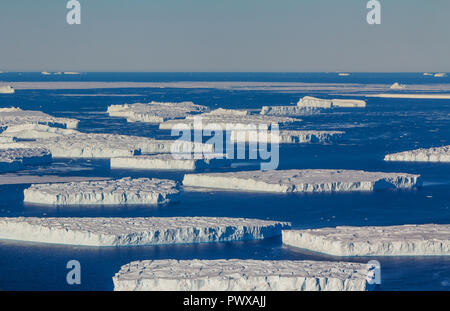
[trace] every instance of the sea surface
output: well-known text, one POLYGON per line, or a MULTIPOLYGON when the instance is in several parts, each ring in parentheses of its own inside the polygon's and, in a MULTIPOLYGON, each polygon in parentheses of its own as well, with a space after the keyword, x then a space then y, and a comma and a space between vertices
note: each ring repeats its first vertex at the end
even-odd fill
MULTIPOLYGON (((450 145, 450 99, 395 99, 351 96, 368 101, 366 109, 337 109, 315 115, 301 117, 303 122, 296 124, 295 129, 336 130, 345 131, 345 136, 328 144, 281 145, 279 169, 325 168, 414 173, 423 176, 423 187, 410 191, 388 190, 369 193, 321 194, 272 194, 209 190, 205 191, 184 190, 181 202, 158 207, 134 206, 96 206, 60 208, 23 204, 23 190, 30 185, 0 185, 0 217, 34 216, 41 217, 64 217, 211 216, 244 217, 285 221, 291 222, 294 228, 317 228, 344 225, 352 226, 450 223, 450 164, 428 163, 399 163, 382 161, 385 154, 419 148, 450 145)), ((113 290, 112 278, 121 266, 135 260, 156 259, 218 259, 225 258, 295 260, 307 259, 339 261, 344 259, 304 252, 282 245, 280 237, 267 240, 210 244, 105 248, 53 245, 0 240, 0 290, 113 290), (81 262, 81 285, 67 285, 66 280, 66 263, 73 258, 81 262)), ((86 90, 17 90, 14 95, 0 95, 0 107, 15 107, 42 111, 58 117, 67 117, 80 119, 79 130, 85 132, 125 134, 175 140, 167 130, 159 130, 157 126, 143 123, 127 123, 125 119, 110 117, 105 113, 108 105, 152 101, 190 101, 213 108, 256 109, 269 105, 287 105, 306 95, 330 98, 330 94, 323 91, 316 92, 206 88, 165 88, 90 89, 86 90)), ((77 82, 208 82, 227 81, 325 83, 344 85, 348 83, 368 85, 375 84, 450 84, 450 78, 437 78, 420 73, 388 74, 353 73, 346 78, 333 73, 85 73, 79 75, 58 75, 44 76, 39 73, 2 73, 0 81, 14 86, 14 82, 77 82)), ((375 258, 381 262, 382 283, 378 290, 450 290, 450 256, 444 257, 401 257, 375 258)), ((104 176, 108 177, 143 176, 182 180, 184 172, 143 171, 135 170, 110 170, 108 160, 94 159, 55 159, 53 164, 30 168, 18 174, 73 176, 104 176)), ((206 171, 231 171, 260 169, 257 161, 234 160, 232 167, 206 171)), ((343 258, 350 261, 366 262, 372 258, 343 258)), ((349 96, 332 95, 336 98, 349 96)))

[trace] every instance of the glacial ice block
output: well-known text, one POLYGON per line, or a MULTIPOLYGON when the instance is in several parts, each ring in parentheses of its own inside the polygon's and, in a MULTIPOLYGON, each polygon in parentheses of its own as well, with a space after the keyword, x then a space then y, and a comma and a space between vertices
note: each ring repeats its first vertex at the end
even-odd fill
POLYGON ((261 260, 225 259, 215 260, 153 260, 135 261, 125 265, 113 276, 114 291, 362 291, 367 290, 367 271, 366 264, 362 263, 315 261, 261 260))
POLYGON ((212 130, 223 130, 246 129, 250 126, 263 127, 270 128, 272 124, 278 124, 282 125, 301 121, 301 120, 293 118, 277 116, 271 116, 258 114, 252 115, 246 110, 218 109, 212 111, 193 116, 189 116, 184 119, 174 120, 170 120, 159 124, 159 129, 188 129, 203 130, 207 129, 212 130))
POLYGON ((178 201, 180 196, 180 192, 177 182, 171 180, 142 178, 132 179, 128 177, 123 179, 100 181, 89 181, 62 183, 44 184, 34 184, 24 190, 24 202, 28 203, 58 205, 94 205, 99 204, 103 205, 142 204, 161 204, 178 201))
POLYGON ((11 108, 0 108, 0 128, 5 128, 9 126, 16 125, 21 125, 29 123, 37 124, 52 125, 58 125, 70 129, 78 128, 77 127, 79 120, 67 118, 54 117, 39 111, 25 110, 18 108, 13 107, 11 108))
POLYGON ((297 131, 281 130, 279 131, 278 135, 269 131, 255 131, 233 130, 230 138, 232 142, 251 142, 284 143, 288 144, 303 143, 323 143, 331 141, 335 136, 341 136, 345 132, 337 131, 327 131, 301 130, 297 131))
POLYGON ((362 100, 340 99, 322 99, 308 96, 304 96, 306 97, 301 98, 297 104, 298 107, 305 107, 326 109, 339 107, 344 108, 363 108, 366 106, 366 102, 362 100))
POLYGON ((39 148, 20 148, 16 149, 0 149, 0 172, 6 172, 19 170, 24 168, 24 165, 35 165, 46 164, 51 162, 52 157, 49 151, 45 149, 39 148))
MULTIPOLYGON (((37 139, 29 142, 21 142, 18 146, 40 147, 49 149, 55 158, 104 158, 125 157, 143 154, 144 153, 163 153, 180 152, 186 150, 199 150, 203 152, 212 152, 215 146, 211 144, 207 144, 191 142, 182 142, 178 140, 157 140, 150 138, 133 136, 110 134, 84 133, 79 133, 75 134, 69 134, 37 139)), ((10 144, 12 147, 18 144, 10 144)))
POLYGON ((281 222, 239 218, 201 217, 160 217, 138 218, 89 218, 85 217, 55 218, 24 217, 12 218, 0 218, 0 239, 4 239, 35 242, 92 246, 127 246, 150 245, 179 244, 263 239, 281 235, 281 230, 290 228, 290 224, 281 222))
POLYGON ((243 191, 270 192, 286 193, 295 192, 335 192, 358 191, 370 191, 389 188, 402 188, 406 189, 411 188, 420 184, 419 175, 400 173, 371 172, 351 170, 335 170, 315 169, 297 170, 292 170, 248 171, 221 173, 191 174, 184 175, 183 185, 195 187, 223 189, 243 191))
POLYGON ((24 124, 8 126, 7 129, 2 132, 0 137, 13 137, 21 139, 41 139, 57 137, 67 135, 82 134, 76 130, 72 129, 67 129, 55 127, 51 127, 47 125, 38 124, 34 123, 26 123, 24 124))
POLYGON ((444 256, 450 255, 450 225, 427 224, 422 225, 379 226, 359 227, 339 226, 335 228, 325 228, 309 230, 283 230, 282 237, 283 244, 335 256, 423 256, 427 255, 444 256))
POLYGON ((4 86, 0 86, 0 94, 14 94, 15 92, 14 88, 8 85, 4 86))
POLYGON ((228 161, 225 157, 227 156, 223 154, 201 154, 196 159, 195 154, 158 154, 154 155, 145 155, 129 157, 125 157, 111 158, 110 163, 111 168, 131 169, 152 170, 192 170, 209 167, 218 167, 227 165, 228 161))
POLYGON ((112 105, 108 107, 107 112, 110 116, 122 117, 126 118, 128 122, 136 122, 159 123, 169 120, 183 118, 189 115, 204 112, 208 110, 208 107, 195 104, 191 102, 156 102, 152 101, 152 102, 145 104, 140 103, 120 105, 112 105))
POLYGON ((286 106, 263 106, 260 112, 261 115, 285 116, 292 117, 309 115, 316 114, 320 113, 320 109, 313 107, 286 106))
POLYGON ((447 146, 430 148, 428 149, 419 149, 391 154, 386 155, 384 159, 386 161, 394 161, 417 162, 450 162, 450 145, 447 146))

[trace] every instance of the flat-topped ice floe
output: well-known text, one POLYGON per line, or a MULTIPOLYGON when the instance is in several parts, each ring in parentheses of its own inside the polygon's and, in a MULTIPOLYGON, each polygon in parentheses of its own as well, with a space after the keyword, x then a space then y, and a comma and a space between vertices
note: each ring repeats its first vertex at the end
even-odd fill
POLYGON ((368 289, 366 278, 367 274, 366 264, 345 262, 268 260, 244 260, 240 259, 220 260, 172 260, 153 260, 135 261, 121 267, 120 271, 115 274, 113 281, 115 291, 362 291, 368 289))
POLYGON ((339 108, 337 107, 346 108, 362 108, 366 107, 366 102, 362 100, 340 99, 322 99, 309 96, 305 96, 298 101, 297 106, 300 107, 306 107, 326 109, 333 108, 339 108))
POLYGON ((376 226, 364 227, 353 227, 345 226, 333 228, 327 228, 308 230, 284 230, 282 236, 282 240, 284 244, 308 250, 327 254, 335 256, 426 256, 430 255, 441 256, 446 256, 450 255, 450 225, 427 224, 425 225, 376 226))
POLYGON ((272 116, 257 114, 251 114, 246 110, 241 110, 223 109, 219 108, 219 109, 193 116, 189 116, 184 119, 172 120, 166 122, 160 123, 159 128, 162 129, 192 129, 199 130, 206 129, 213 130, 218 129, 222 130, 245 129, 250 125, 258 127, 263 127, 270 128, 272 124, 287 124, 300 121, 302 120, 286 117, 272 116))
POLYGON ((11 108, 0 108, 0 128, 3 128, 14 125, 21 125, 29 123, 41 124, 48 125, 57 125, 72 129, 77 127, 79 121, 75 119, 54 117, 39 111, 25 110, 18 108, 13 107, 11 108))
POLYGON ((320 113, 320 109, 313 107, 309 107, 289 106, 263 106, 260 112, 261 115, 285 116, 293 117, 310 115, 320 113))
POLYGON ((134 104, 112 105, 108 107, 107 112, 110 116, 122 117, 126 118, 128 122, 136 122, 159 123, 169 120, 184 118, 189 115, 204 112, 208 110, 208 107, 195 104, 191 102, 155 102, 153 101, 146 104, 138 103, 134 104))
POLYGON ((223 189, 243 191, 272 192, 284 193, 297 192, 321 192, 370 191, 389 188, 399 188, 408 189, 420 184, 419 175, 396 173, 371 172, 351 170, 330 170, 313 169, 309 170, 283 170, 261 171, 250 171, 219 173, 195 174, 185 174, 182 185, 196 187, 223 189))
POLYGON ((136 178, 138 179, 125 178, 120 179, 101 181, 91 181, 45 184, 34 184, 24 190, 24 202, 28 203, 58 205, 95 205, 99 204, 103 205, 160 204, 179 201, 180 193, 178 185, 176 181, 162 179, 136 178))
POLYGON ((295 144, 296 143, 321 143, 330 142, 334 138, 340 136, 345 133, 341 131, 327 131, 301 130, 297 131, 285 130, 280 130, 276 136, 275 132, 265 131, 255 131, 233 130, 231 134, 230 138, 232 142, 259 142, 295 144))
POLYGON ((20 217, 16 218, 0 218, 0 239, 4 239, 35 242, 63 244, 93 246, 126 246, 149 245, 181 244, 263 239, 281 235, 281 231, 291 226, 287 223, 254 219, 209 217, 162 217, 140 218, 88 218, 84 217, 56 218, 20 217))
POLYGON ((448 146, 438 147, 426 149, 416 149, 418 150, 407 151, 391 154, 386 155, 384 159, 386 161, 394 161, 417 162, 450 162, 450 145, 448 146))
POLYGON ((17 149, 0 149, 0 172, 6 172, 19 170, 24 168, 25 165, 37 165, 51 163, 52 157, 49 151, 41 148, 19 148, 17 149))
POLYGON ((0 94, 14 94, 15 92, 14 88, 8 85, 4 86, 0 86, 0 94))
MULTIPOLYGON (((143 137, 122 135, 110 134, 84 133, 77 133, 73 134, 67 133, 53 133, 43 132, 44 138, 38 138, 34 141, 20 142, 0 145, 3 147, 15 148, 36 147, 46 148, 51 151, 53 158, 104 158, 125 157, 149 153, 162 153, 181 152, 187 150, 198 150, 202 152, 212 152, 215 146, 211 144, 207 144, 175 140, 159 140, 143 137)), ((39 135, 34 130, 31 134, 27 132, 27 135, 39 135)))
POLYGON ((155 155, 145 155, 129 157, 125 157, 111 158, 110 163, 111 168, 131 169, 152 170, 193 170, 201 168, 226 166, 229 162, 224 154, 201 154, 196 157, 195 154, 157 154, 155 155))
POLYGON ((26 123, 24 124, 8 126, 7 129, 2 132, 0 137, 13 137, 23 139, 31 139, 50 138, 68 135, 82 134, 76 130, 72 129, 67 129, 55 127, 51 127, 47 125, 38 124, 34 123, 26 123))

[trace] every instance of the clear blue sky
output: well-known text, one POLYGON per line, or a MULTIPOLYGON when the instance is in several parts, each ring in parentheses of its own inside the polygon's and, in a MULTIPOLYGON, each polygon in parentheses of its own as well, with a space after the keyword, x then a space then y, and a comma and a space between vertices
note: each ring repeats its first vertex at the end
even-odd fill
POLYGON ((402 71, 450 71, 450 0, 382 0, 382 24, 374 26, 366 23, 366 0, 79 0, 82 6, 82 25, 66 25, 66 0, 0 0, 0 27, 3 38, 0 42, 0 71, 248 71, 378 71, 387 72, 402 71))

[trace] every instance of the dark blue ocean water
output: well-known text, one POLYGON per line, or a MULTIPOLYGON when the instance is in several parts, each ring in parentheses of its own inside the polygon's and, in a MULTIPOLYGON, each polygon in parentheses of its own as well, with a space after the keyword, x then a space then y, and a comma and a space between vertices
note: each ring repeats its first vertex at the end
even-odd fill
MULTIPOLYGON (((288 195, 244 193, 226 191, 184 192, 181 203, 158 207, 83 207, 57 208, 22 204, 24 190, 28 185, 0 185, 0 217, 27 216, 116 216, 120 217, 143 216, 219 216, 242 217, 290 221, 294 228, 315 228, 342 225, 385 225, 437 223, 450 223, 450 165, 423 163, 386 163, 382 161, 385 154, 404 150, 450 144, 450 100, 386 99, 368 97, 366 109, 340 109, 318 115, 303 117, 297 128, 310 129, 343 130, 346 134, 331 144, 281 145, 279 169, 298 168, 334 168, 416 173, 423 175, 424 187, 411 191, 381 191, 366 193, 288 195)), ((112 290, 112 275, 123 265, 133 260, 154 259, 225 258, 341 260, 336 258, 302 252, 282 245, 279 238, 262 241, 150 247, 96 248, 0 241, 0 290, 112 290), (72 259, 80 260, 82 267, 82 284, 73 286, 66 285, 66 262, 72 259)), ((151 101, 193 101, 197 104, 227 108, 259 108, 264 105, 286 105, 306 95, 327 95, 314 93, 202 89, 139 89, 51 90, 19 90, 13 95, 0 95, 0 107, 16 106, 25 109, 40 110, 56 116, 81 119, 79 130, 89 132, 126 134, 162 138, 170 138, 170 131, 159 131, 156 126, 142 123, 127 123, 124 119, 108 117, 105 113, 107 105, 151 101), (102 96, 80 96, 84 94, 110 94, 102 96), (111 94, 130 95, 118 97, 111 94)), ((145 82, 194 81, 245 81, 382 84, 403 83, 450 83, 448 78, 437 79, 419 74, 353 74, 348 77, 339 77, 335 74, 313 73, 309 74, 193 73, 145 74, 93 73, 76 76, 44 76, 34 73, 9 73, 0 75, 1 81, 122 81, 145 82)), ((396 257, 392 258, 377 258, 382 264, 382 290, 450 290, 450 257, 396 257)), ((29 169, 21 174, 49 174, 85 176, 143 176, 182 179, 184 172, 159 172, 111 170, 107 160, 57 160, 50 165, 29 169)), ((227 170, 247 170, 260 168, 253 163, 240 160, 240 167, 227 170)), ((349 260, 367 262, 368 258, 345 258, 349 260)))

